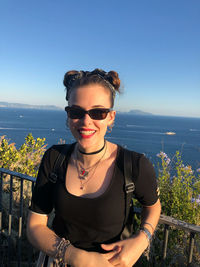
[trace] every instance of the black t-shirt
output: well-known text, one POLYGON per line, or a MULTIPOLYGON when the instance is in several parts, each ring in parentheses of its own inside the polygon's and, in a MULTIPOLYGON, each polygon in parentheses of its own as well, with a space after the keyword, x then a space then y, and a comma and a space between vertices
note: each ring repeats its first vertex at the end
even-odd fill
MULTIPOLYGON (((43 157, 39 170, 34 190, 30 209, 35 212, 42 214, 49 214, 55 208, 55 216, 52 227, 57 235, 69 239, 74 246, 90 251, 101 251, 100 243, 111 243, 119 240, 123 226, 125 211, 125 203, 124 178, 122 166, 123 156, 123 148, 118 145, 117 156, 111 181, 105 192, 101 195, 95 198, 84 198, 70 194, 66 188, 65 183, 65 177, 67 169, 68 160, 66 159, 59 171, 59 177, 56 184, 50 182, 48 178, 53 168, 56 159, 63 145, 55 145, 46 151, 43 157)), ((142 205, 151 206, 158 200, 156 178, 154 169, 152 165, 146 157, 142 155, 139 161, 139 166, 138 177, 135 183, 135 195, 142 205)), ((74 147, 73 144, 71 150, 68 154, 68 159, 74 147)))

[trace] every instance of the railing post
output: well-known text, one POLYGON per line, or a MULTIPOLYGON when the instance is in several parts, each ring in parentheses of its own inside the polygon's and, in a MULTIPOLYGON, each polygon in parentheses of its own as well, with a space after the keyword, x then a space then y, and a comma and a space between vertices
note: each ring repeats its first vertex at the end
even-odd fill
POLYGON ((192 262, 193 251, 194 245, 194 239, 195 233, 194 232, 190 232, 190 236, 189 247, 188 262, 188 267, 189 267, 192 262))
POLYGON ((3 263, 3 253, 2 249, 3 251, 2 244, 2 199, 3 183, 3 174, 1 171, 0 176, 0 267, 3 263))
POLYGON ((25 180, 21 179, 20 182, 20 207, 19 220, 19 224, 18 239, 18 267, 22 266, 21 265, 21 246, 22 230, 22 225, 23 209, 23 181, 25 180))
MULTIPOLYGON (((29 267, 32 266, 31 260, 33 252, 33 247, 30 245, 29 244, 30 248, 28 251, 28 265, 29 267)), ((31 188, 33 194, 33 192, 35 183, 33 182, 32 181, 31 188)), ((31 201, 30 199, 29 206, 31 205, 31 201)))
POLYGON ((10 175, 10 195, 9 210, 9 217, 8 232, 8 262, 10 267, 11 253, 11 232, 12 226, 11 228, 12 224, 12 209, 13 193, 13 177, 14 176, 10 175))
POLYGON ((1 171, 0 180, 0 243, 1 241, 2 227, 2 197, 3 183, 3 174, 1 171))
POLYGON ((164 236, 163 251, 163 262, 166 258, 167 250, 168 243, 169 229, 169 225, 165 224, 164 232, 164 236))

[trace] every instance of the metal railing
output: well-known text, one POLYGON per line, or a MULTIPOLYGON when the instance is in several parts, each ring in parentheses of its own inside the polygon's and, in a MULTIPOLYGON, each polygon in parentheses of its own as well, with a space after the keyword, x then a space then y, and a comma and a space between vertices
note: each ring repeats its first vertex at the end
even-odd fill
MULTIPOLYGON (((23 214, 24 204, 23 206, 24 199, 23 195, 24 191, 24 181, 28 181, 31 185, 32 191, 36 180, 35 178, 5 169, 0 168, 0 267, 7 267, 16 266, 20 267, 24 265, 23 264, 21 258, 22 250, 22 246, 23 214), (18 228, 16 240, 16 255, 17 263, 14 265, 12 265, 12 248, 11 239, 12 235, 13 211, 13 179, 18 179, 20 185, 18 189, 19 190, 18 194, 20 195, 18 206, 18 228), (3 194, 9 195, 8 212, 8 218, 7 231, 3 225, 3 215, 4 211, 3 200, 3 194), (9 176, 9 188, 5 191, 3 188, 3 179, 5 175, 9 176)), ((160 218, 159 223, 164 225, 164 236, 162 253, 163 267, 167 254, 168 241, 170 226, 174 227, 190 233, 189 250, 187 262, 187 266, 190 266, 192 262, 194 245, 195 236, 200 234, 200 226, 190 224, 173 218, 165 215, 161 215, 160 218)), ((29 254, 26 264, 25 266, 32 266, 32 258, 29 254)), ((140 213, 140 209, 136 208, 135 211, 136 213, 140 213)), ((28 251, 30 255, 31 248, 28 251)))
POLYGON ((161 215, 160 218, 159 223, 161 223, 165 225, 164 230, 164 238, 163 255, 163 259, 165 260, 167 253, 167 249, 169 233, 169 227, 172 226, 176 227, 178 229, 182 229, 180 230, 186 231, 190 233, 189 242, 188 264, 188 267, 192 262, 193 253, 194 245, 195 235, 199 234, 200 236, 200 226, 195 225, 187 223, 183 221, 175 219, 172 217, 161 215))
MULTIPOLYGON (((22 266, 21 253, 22 255, 22 240, 23 224, 24 194, 23 196, 24 190, 24 181, 30 181, 32 190, 36 179, 30 176, 8 170, 6 169, 0 168, 0 267, 22 266), (18 214, 15 214, 18 222, 15 221, 15 227, 15 232, 17 232, 17 236, 15 236, 16 240, 15 249, 13 249, 12 234, 13 229, 12 225, 14 221, 14 217, 13 210, 17 203, 13 203, 13 179, 17 179, 19 183, 18 193, 19 197, 18 205, 18 214), (6 179, 7 183, 7 187, 5 191, 3 188, 4 183, 3 179, 5 175, 9 176, 9 179, 6 179), (7 219, 7 229, 3 224, 4 220, 6 222, 7 219), (4 202, 3 200, 4 195, 8 196, 4 202), (15 263, 12 262, 15 257, 15 263), (6 205, 7 215, 5 209, 6 205), (18 223, 18 228, 16 225, 18 223)), ((31 260, 31 256, 27 254, 27 261, 25 266, 32 266, 31 260)), ((31 253, 31 247, 27 250, 30 255, 31 253)))

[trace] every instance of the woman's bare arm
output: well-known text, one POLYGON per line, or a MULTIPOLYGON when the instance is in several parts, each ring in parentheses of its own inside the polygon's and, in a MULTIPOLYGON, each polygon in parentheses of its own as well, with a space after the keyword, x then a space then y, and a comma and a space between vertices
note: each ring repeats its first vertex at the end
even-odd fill
MULTIPOLYGON (((57 251, 57 249, 56 248, 61 240, 61 238, 56 235, 55 232, 50 229, 47 225, 48 220, 48 216, 37 213, 30 211, 29 212, 27 223, 27 236, 30 243, 36 248, 44 252, 48 255, 52 257, 54 257, 57 251)), ((67 263, 73 260, 73 257, 77 259, 80 252, 80 255, 82 250, 78 249, 71 245, 67 248, 65 255, 65 259, 67 263)))
POLYGON ((36 248, 43 251, 50 256, 54 256, 56 253, 56 244, 58 244, 60 240, 60 239, 47 225, 48 220, 48 216, 37 213, 30 211, 29 212, 27 222, 27 236, 30 243, 36 248))
POLYGON ((161 206, 159 198, 156 203, 154 205, 150 206, 143 206, 141 217, 141 226, 145 226, 150 232, 152 234, 153 234, 156 227, 158 223, 160 216, 161 210, 161 206))
MULTIPOLYGON (((44 251, 48 256, 54 257, 57 251, 56 247, 62 239, 56 235, 55 232, 50 229, 47 225, 48 217, 47 215, 43 215, 36 213, 30 211, 28 216, 27 227, 27 235, 28 239, 33 246, 39 250, 44 251)), ((71 245, 66 249, 65 256, 65 262, 75 267, 109 267, 113 266, 99 253, 85 251, 77 248, 71 245)))

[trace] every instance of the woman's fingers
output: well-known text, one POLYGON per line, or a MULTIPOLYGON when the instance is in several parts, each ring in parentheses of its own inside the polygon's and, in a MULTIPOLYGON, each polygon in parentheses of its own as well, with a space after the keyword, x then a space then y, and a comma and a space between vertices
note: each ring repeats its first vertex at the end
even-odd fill
POLYGON ((111 244, 101 244, 101 246, 104 250, 109 251, 114 250, 117 245, 115 244, 117 243, 113 243, 111 244))
POLYGON ((116 253, 118 254, 115 254, 112 258, 108 260, 113 266, 122 266, 120 264, 122 263, 120 255, 120 253, 116 253))
POLYGON ((111 251, 107 253, 103 254, 102 255, 108 260, 110 260, 112 258, 121 251, 121 248, 119 246, 115 246, 114 250, 111 251))
POLYGON ((111 251, 111 252, 103 254, 102 254, 106 260, 109 260, 115 256, 116 252, 115 251, 111 251))

